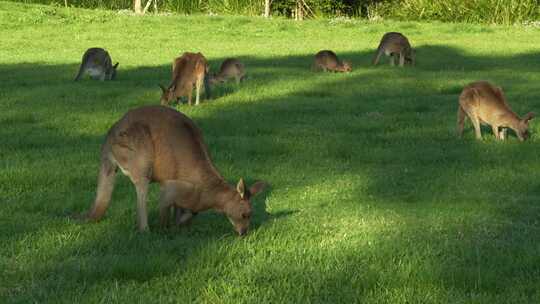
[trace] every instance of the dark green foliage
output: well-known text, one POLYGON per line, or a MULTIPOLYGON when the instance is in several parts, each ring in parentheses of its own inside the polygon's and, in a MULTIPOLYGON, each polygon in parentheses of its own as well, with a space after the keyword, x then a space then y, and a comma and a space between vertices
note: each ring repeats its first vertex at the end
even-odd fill
MULTIPOLYGON (((68 5, 71 6, 89 8, 94 8, 117 9, 122 9, 131 8, 133 1, 131 0, 68 0, 68 5)), ((61 5, 65 5, 65 0, 15 0, 12 2, 33 3, 48 4, 61 5)), ((188 0, 181 0, 184 1, 190 1, 188 0)))
MULTIPOLYGON (((540 19, 540 0, 450 0, 446 1, 432 0, 304 0, 306 7, 306 17, 337 17, 341 16, 356 17, 379 17, 406 20, 437 20, 449 22, 512 24, 518 22, 536 20, 540 19)), ((233 14, 254 16, 262 14, 265 0, 158 0, 159 7, 167 11, 186 14, 201 13, 233 14)), ((68 5, 78 7, 116 9, 131 9, 133 0, 68 0, 68 5)), ((284 16, 289 17, 293 15, 297 0, 272 0, 272 15, 284 16)), ((65 5, 65 0, 19 0, 15 2, 65 5)), ((147 1, 143 0, 143 5, 147 1)))
POLYGON ((448 22, 464 22, 475 23, 508 24, 521 23, 525 21, 538 20, 540 17, 540 0, 447 0, 443 1, 431 0, 394 0, 387 1, 371 6, 371 14, 403 20, 438 20, 448 22))

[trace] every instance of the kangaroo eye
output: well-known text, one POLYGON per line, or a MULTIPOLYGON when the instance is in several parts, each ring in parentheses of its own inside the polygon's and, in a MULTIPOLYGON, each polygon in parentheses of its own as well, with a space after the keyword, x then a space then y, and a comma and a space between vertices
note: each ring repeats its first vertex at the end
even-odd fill
POLYGON ((242 218, 246 219, 250 217, 250 214, 246 213, 243 213, 242 216, 242 218))

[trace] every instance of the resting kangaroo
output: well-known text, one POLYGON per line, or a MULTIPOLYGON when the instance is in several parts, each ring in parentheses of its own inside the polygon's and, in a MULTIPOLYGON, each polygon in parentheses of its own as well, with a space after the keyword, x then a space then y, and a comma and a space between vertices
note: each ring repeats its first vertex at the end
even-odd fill
POLYGON ((244 79, 246 74, 244 65, 236 58, 229 58, 224 60, 220 67, 220 71, 216 74, 210 77, 210 84, 222 83, 231 78, 235 78, 237 85, 244 79))
POLYGON ((82 58, 82 62, 77 75, 74 80, 77 81, 86 73, 90 75, 94 79, 100 79, 101 81, 108 80, 114 80, 116 76, 116 70, 119 64, 118 61, 113 67, 111 58, 108 52, 101 48, 89 48, 84 54, 82 58))
POLYGON ((391 32, 384 34, 378 47, 376 53, 376 55, 373 60, 373 65, 377 65, 382 55, 391 56, 390 63, 394 67, 396 58, 398 56, 400 68, 406 63, 413 65, 415 64, 415 56, 414 51, 411 46, 407 38, 403 34, 395 32, 391 32))
POLYGON ((243 235, 247 232, 252 212, 250 198, 265 188, 265 182, 257 182, 248 189, 241 178, 236 187, 228 185, 213 165, 203 140, 201 132, 191 119, 179 112, 164 106, 143 106, 129 111, 109 129, 101 151, 101 163, 98 180, 97 192, 94 204, 86 217, 90 220, 100 220, 109 206, 117 168, 130 178, 136 189, 137 203, 138 230, 143 231, 148 229, 147 214, 147 195, 149 183, 158 182, 161 188, 160 205, 160 222, 163 227, 168 225, 171 207, 175 207, 186 212, 177 214, 177 220, 184 223, 195 213, 212 209, 225 214, 233 225, 238 234, 243 235))
POLYGON ((168 88, 166 88, 161 85, 160 86, 162 90, 161 105, 168 105, 171 101, 176 100, 183 96, 187 96, 189 105, 192 105, 192 94, 193 88, 195 85, 196 93, 196 105, 199 105, 201 88, 204 82, 206 96, 209 98, 210 93, 206 75, 208 73, 209 67, 206 58, 200 53, 195 53, 185 52, 182 56, 175 59, 173 63, 172 81, 168 88))
POLYGON ((513 112, 508 104, 501 88, 493 85, 486 81, 478 81, 470 84, 465 87, 459 97, 459 103, 457 115, 457 132, 459 137, 463 135, 464 121, 467 115, 474 126, 477 139, 482 139, 480 124, 486 124, 491 125, 494 134, 497 139, 504 140, 505 134, 505 129, 499 133, 499 127, 504 128, 511 128, 522 142, 529 137, 528 126, 529 121, 534 117, 534 113, 530 112, 521 118, 513 112))
POLYGON ((314 62, 312 66, 312 70, 316 71, 320 70, 324 71, 343 72, 352 72, 352 66, 350 62, 346 61, 340 61, 337 56, 333 51, 329 50, 323 50, 318 52, 315 56, 314 62))

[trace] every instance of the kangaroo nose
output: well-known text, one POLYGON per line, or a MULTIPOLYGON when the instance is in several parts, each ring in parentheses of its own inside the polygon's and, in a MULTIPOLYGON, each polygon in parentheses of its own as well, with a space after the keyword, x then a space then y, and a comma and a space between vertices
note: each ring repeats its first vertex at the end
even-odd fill
POLYGON ((247 233, 248 229, 246 228, 241 228, 238 232, 240 236, 245 236, 247 233))

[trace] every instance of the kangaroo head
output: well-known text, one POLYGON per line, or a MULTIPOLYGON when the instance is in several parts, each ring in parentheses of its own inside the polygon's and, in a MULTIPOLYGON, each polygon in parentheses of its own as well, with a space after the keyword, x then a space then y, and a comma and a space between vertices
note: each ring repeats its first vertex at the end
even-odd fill
POLYGON ((162 93, 160 100, 161 105, 166 105, 173 99, 174 95, 175 87, 174 85, 169 88, 165 88, 163 85, 159 84, 160 89, 161 87, 162 93))
POLYGON ((242 236, 246 234, 248 230, 252 213, 252 209, 250 199, 264 189, 266 185, 266 183, 259 181, 252 185, 250 189, 246 189, 243 179, 240 179, 236 187, 236 191, 230 195, 224 205, 223 211, 239 235, 242 236))
POLYGON ((522 141, 527 140, 530 136, 530 132, 529 134, 528 127, 529 121, 535 117, 535 115, 533 112, 529 112, 520 120, 518 126, 517 130, 515 130, 518 137, 520 141, 522 141))
POLYGON ((351 72, 352 70, 352 66, 351 62, 347 61, 343 61, 341 65, 342 65, 342 68, 344 72, 351 72))
POLYGON ((118 62, 113 66, 112 66, 109 73, 110 75, 110 80, 114 80, 116 78, 116 74, 117 68, 119 64, 118 62))

